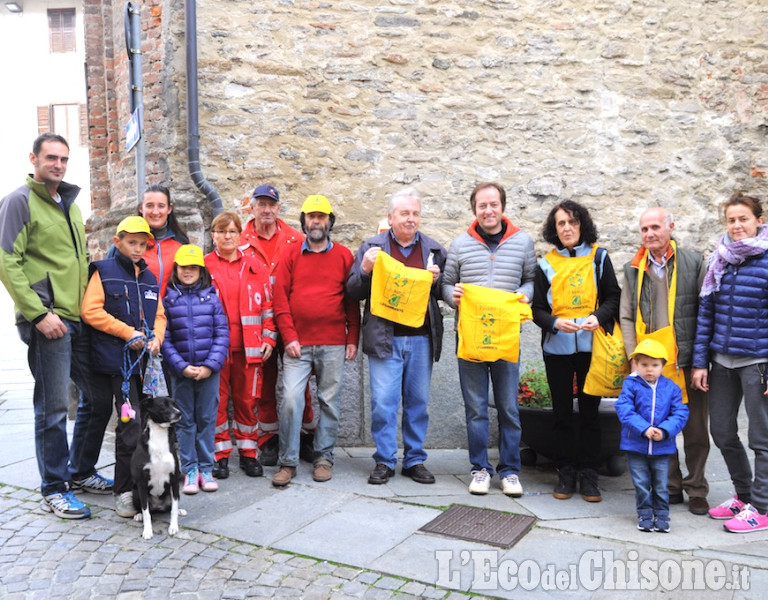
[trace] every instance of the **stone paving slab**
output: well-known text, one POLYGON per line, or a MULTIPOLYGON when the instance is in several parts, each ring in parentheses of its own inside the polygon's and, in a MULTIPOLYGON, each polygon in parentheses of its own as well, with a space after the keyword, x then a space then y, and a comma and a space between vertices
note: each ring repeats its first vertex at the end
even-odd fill
POLYGON ((319 542, 324 557, 330 560, 347 564, 368 567, 372 561, 415 532, 420 527, 441 513, 437 510, 358 496, 343 504, 276 543, 274 547, 302 554, 311 554, 316 551, 319 542))

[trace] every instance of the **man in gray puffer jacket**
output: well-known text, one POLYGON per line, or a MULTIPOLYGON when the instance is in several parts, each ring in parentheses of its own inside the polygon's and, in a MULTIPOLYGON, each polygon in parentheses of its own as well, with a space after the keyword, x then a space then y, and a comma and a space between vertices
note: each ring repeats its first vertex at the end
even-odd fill
MULTIPOLYGON (((462 282, 523 294, 522 302, 530 303, 533 296, 536 262, 532 239, 516 227, 503 214, 506 204, 506 192, 499 183, 481 183, 476 186, 470 197, 470 205, 476 218, 467 231, 454 240, 450 247, 442 282, 442 293, 444 301, 458 309, 457 320, 460 314, 460 302, 464 292, 462 282)), ((507 496, 520 497, 523 491, 518 475, 520 468, 519 446, 521 434, 517 395, 519 374, 519 364, 500 360, 493 362, 472 362, 458 358, 459 374, 466 415, 469 452, 473 478, 468 490, 473 494, 487 494, 494 471, 488 459, 489 419, 489 376, 493 386, 500 428, 498 473, 501 479, 502 489, 507 496)))

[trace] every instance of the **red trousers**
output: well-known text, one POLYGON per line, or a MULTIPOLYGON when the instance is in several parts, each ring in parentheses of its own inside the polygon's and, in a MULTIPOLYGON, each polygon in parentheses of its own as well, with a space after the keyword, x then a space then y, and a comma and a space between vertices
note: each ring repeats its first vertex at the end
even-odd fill
POLYGON ((220 395, 215 432, 215 460, 229 457, 233 450, 232 437, 233 433, 240 457, 257 458, 257 420, 255 412, 257 399, 261 394, 261 382, 260 370, 256 364, 247 364, 244 351, 235 351, 230 353, 220 373, 219 391, 220 395), (233 405, 233 418, 231 434, 229 425, 228 410, 230 397, 233 405))
MULTIPOLYGON (((276 391, 278 375, 278 354, 282 357, 283 351, 282 343, 275 349, 268 360, 261 365, 262 377, 261 393, 256 400, 258 423, 258 446, 263 447, 265 443, 278 433, 278 425, 276 391)), ((302 421, 302 434, 311 433, 315 431, 314 415, 310 390, 308 385, 305 391, 305 404, 302 421)))

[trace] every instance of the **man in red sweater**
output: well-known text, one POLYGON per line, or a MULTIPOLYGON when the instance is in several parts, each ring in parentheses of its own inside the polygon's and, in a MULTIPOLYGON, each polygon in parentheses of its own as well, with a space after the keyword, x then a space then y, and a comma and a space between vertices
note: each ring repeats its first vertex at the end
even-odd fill
POLYGON ((279 469, 271 481, 275 487, 285 487, 295 477, 298 460, 301 423, 304 406, 304 391, 312 373, 316 374, 318 399, 320 412, 314 442, 314 480, 320 482, 328 481, 332 477, 333 453, 339 426, 339 396, 345 360, 353 360, 356 356, 360 327, 359 304, 346 295, 345 284, 354 259, 349 249, 329 239, 335 218, 327 198, 320 195, 308 196, 302 207, 300 224, 307 237, 301 245, 293 245, 284 252, 279 263, 273 293, 273 304, 276 322, 285 346, 283 365, 284 398, 279 408, 279 469))

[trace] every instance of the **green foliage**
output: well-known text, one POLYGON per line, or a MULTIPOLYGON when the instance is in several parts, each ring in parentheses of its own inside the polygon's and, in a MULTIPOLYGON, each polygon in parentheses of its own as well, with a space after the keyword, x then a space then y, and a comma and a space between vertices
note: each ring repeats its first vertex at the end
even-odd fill
POLYGON ((545 370, 543 365, 539 364, 525 371, 521 372, 519 380, 518 399, 519 406, 534 408, 551 408, 551 396, 545 370))

